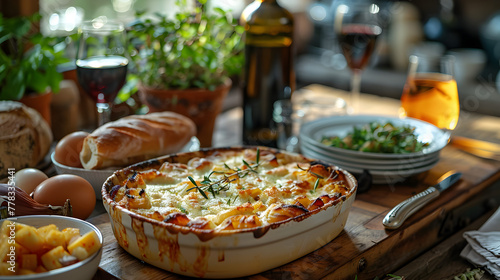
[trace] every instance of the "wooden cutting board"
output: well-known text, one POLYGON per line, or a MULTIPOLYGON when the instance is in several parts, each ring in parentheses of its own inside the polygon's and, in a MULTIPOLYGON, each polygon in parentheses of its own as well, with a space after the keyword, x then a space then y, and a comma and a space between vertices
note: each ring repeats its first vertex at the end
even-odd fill
MULTIPOLYGON (((465 153, 453 147, 447 146, 441 153, 441 158, 437 165, 427 172, 415 176, 400 184, 394 185, 374 185, 367 192, 358 194, 349 215, 345 228, 336 239, 304 257, 282 266, 260 274, 247 277, 245 279, 356 279, 372 279, 377 276, 381 277, 396 270, 433 246, 458 229, 445 230, 456 217, 451 217, 455 210, 473 200, 480 201, 487 200, 490 195, 499 195, 499 188, 489 187, 500 178, 500 163, 487 160, 483 160, 465 153), (450 170, 455 170, 463 173, 462 179, 444 192, 435 200, 413 215, 397 230, 385 230, 382 224, 382 220, 389 210, 402 201, 434 184, 438 177, 450 170)), ((99 270, 93 279, 186 279, 184 277, 156 268, 133 257, 119 246, 113 235, 107 213, 89 220, 100 228, 104 235, 104 248, 99 270)))

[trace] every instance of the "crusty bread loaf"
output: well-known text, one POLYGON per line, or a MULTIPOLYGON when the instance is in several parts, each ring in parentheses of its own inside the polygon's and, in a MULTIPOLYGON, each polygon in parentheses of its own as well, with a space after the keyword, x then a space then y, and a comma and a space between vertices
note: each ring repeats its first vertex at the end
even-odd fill
POLYGON ((113 122, 108 123, 100 127, 85 138, 80 156, 81 163, 85 169, 102 169, 108 167, 129 165, 137 162, 172 153, 177 152, 190 141, 190 140, 196 133, 196 126, 190 119, 179 114, 171 112, 160 112, 143 115, 134 115, 125 117, 113 122))
POLYGON ((0 101, 0 177, 5 177, 9 168, 17 170, 28 167, 35 167, 45 156, 48 152, 53 139, 52 133, 50 127, 37 111, 22 104, 22 103, 14 101, 0 101))

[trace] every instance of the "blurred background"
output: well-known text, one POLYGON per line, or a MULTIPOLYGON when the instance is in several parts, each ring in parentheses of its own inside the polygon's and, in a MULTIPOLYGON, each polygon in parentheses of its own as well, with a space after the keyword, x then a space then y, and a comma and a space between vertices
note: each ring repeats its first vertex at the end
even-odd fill
MULTIPOLYGON (((462 110, 500 116, 500 1, 495 0, 444 0, 421 0, 417 1, 378 1, 384 10, 386 20, 382 37, 378 41, 377 50, 368 67, 363 73, 361 91, 367 93, 399 99, 405 82, 409 55, 418 54, 432 60, 447 54, 454 55, 456 59, 456 67, 455 71, 462 110)), ((297 54, 295 63, 298 88, 311 84, 321 84, 349 91, 350 72, 336 43, 333 30, 333 16, 331 11, 337 3, 333 0, 281 0, 281 4, 295 15, 295 45, 297 54)), ((75 33, 78 25, 81 21, 103 16, 126 23, 132 21, 136 11, 157 12, 168 14, 174 13, 174 0, 23 0, 16 1, 0 0, 0 10, 5 16, 29 14, 38 11, 44 16, 39 29, 46 35, 66 36, 75 33)), ((210 4, 232 9, 234 16, 238 17, 242 10, 251 1, 245 0, 216 0, 210 4)), ((228 98, 227 107, 241 105, 241 94, 235 91, 228 98)), ((69 48, 66 51, 71 58, 73 50, 69 48)))

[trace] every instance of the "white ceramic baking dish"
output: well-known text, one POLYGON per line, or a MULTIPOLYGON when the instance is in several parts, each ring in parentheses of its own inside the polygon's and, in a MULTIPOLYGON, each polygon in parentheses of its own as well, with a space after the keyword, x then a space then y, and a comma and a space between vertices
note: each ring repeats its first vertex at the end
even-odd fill
MULTIPOLYGON (((351 189, 348 194, 332 204, 327 204, 323 207, 300 216, 264 227, 218 232, 189 228, 160 222, 135 213, 117 205, 109 196, 109 192, 113 186, 121 184, 133 170, 143 170, 156 169, 164 162, 176 162, 185 163, 193 157, 202 157, 208 153, 227 149, 236 150, 243 148, 222 148, 205 150, 168 156, 138 164, 119 171, 109 178, 103 186, 102 193, 104 206, 109 214, 113 231, 118 243, 130 254, 150 264, 175 273, 190 276, 208 278, 221 278, 240 277, 259 273, 285 264, 301 257, 325 245, 335 238, 343 229, 355 196, 357 185, 356 181, 350 173, 340 169, 345 174, 351 189)), ((299 155, 294 155, 302 160, 315 161, 299 155)))

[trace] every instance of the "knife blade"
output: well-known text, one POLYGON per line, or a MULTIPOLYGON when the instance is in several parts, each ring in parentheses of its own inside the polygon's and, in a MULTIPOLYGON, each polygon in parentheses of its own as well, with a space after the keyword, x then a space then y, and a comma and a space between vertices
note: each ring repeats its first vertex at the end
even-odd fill
POLYGON ((454 145, 473 148, 492 152, 493 153, 500 153, 500 144, 486 141, 482 140, 474 139, 466 137, 458 136, 452 136, 450 140, 450 144, 454 145))
POLYGON ((396 229, 400 227, 407 218, 420 209, 428 203, 439 196, 440 193, 455 183, 459 180, 462 174, 460 172, 450 171, 440 177, 437 184, 432 186, 421 192, 407 199, 400 203, 391 210, 384 218, 382 222, 384 226, 388 229, 396 229))
POLYGON ((483 141, 484 140, 479 140, 457 136, 453 136, 450 141, 450 145, 463 151, 478 157, 487 159, 500 161, 500 145, 496 143, 483 141))

